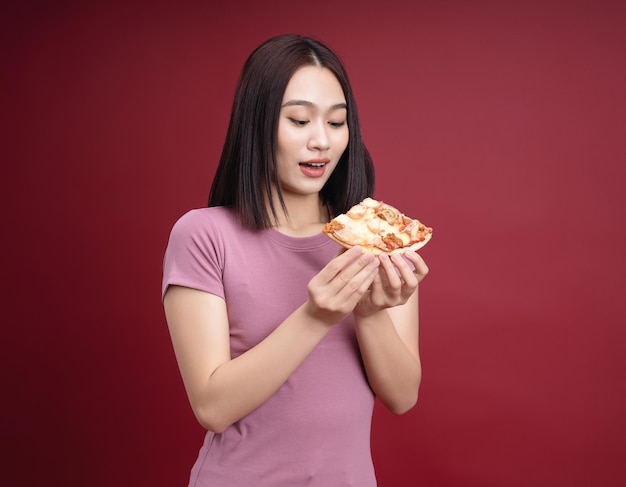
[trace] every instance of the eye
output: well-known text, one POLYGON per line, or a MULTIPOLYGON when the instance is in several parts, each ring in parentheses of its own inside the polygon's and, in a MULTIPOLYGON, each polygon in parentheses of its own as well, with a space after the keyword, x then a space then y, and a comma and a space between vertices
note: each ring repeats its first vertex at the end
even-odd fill
POLYGON ((300 120, 293 118, 289 117, 289 119, 294 125, 299 126, 304 126, 309 122, 305 120, 300 120))
POLYGON ((330 125, 335 128, 338 128, 343 126, 347 123, 344 121, 340 121, 342 122, 329 122, 329 126, 330 125))

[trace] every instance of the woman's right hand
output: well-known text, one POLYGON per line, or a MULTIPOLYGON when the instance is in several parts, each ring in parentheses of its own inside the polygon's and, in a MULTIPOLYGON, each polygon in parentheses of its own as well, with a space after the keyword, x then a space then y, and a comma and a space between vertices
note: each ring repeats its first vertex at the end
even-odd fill
POLYGON ((379 260, 372 253, 363 253, 361 248, 357 246, 343 252, 334 258, 315 276, 311 280, 308 285, 309 299, 305 309, 314 317, 325 322, 330 325, 334 325, 350 313, 361 299, 368 291, 378 272, 379 260))

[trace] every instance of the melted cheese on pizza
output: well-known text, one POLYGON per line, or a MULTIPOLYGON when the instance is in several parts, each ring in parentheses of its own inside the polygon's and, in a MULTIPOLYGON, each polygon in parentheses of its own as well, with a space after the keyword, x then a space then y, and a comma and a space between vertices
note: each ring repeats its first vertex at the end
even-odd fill
POLYGON ((425 244, 432 234, 432 228, 427 227, 417 220, 407 217, 392 206, 371 198, 367 198, 360 203, 354 206, 344 214, 338 215, 324 228, 324 232, 344 246, 360 245, 369 248, 387 252, 425 244))

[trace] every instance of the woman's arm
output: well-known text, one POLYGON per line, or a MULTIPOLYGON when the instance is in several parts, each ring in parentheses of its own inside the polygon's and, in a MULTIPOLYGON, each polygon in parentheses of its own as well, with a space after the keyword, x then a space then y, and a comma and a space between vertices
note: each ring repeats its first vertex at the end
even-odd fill
POLYGON ((261 405, 280 387, 312 351, 333 325, 353 310, 372 283, 378 271, 379 261, 357 249, 337 256, 311 280, 308 287, 309 299, 293 313, 259 344, 234 359, 230 357, 227 305, 220 297, 190 288, 171 286, 164 297, 165 312, 176 356, 191 406, 199 422, 210 431, 220 432, 261 405))
POLYGON ((404 259, 394 256, 390 259, 385 255, 380 257, 381 269, 372 286, 370 293, 359 303, 354 312, 357 336, 364 364, 370 385, 383 404, 394 413, 401 414, 412 408, 416 404, 422 373, 418 342, 418 283, 428 274, 428 269, 422 258, 413 252, 406 252, 406 256, 414 266, 414 272, 404 259))

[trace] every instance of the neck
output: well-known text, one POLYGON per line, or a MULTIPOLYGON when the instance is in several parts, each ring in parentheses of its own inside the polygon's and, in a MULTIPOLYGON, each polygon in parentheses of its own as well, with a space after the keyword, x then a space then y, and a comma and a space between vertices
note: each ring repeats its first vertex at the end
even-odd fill
POLYGON ((329 218, 328 210, 317 194, 311 195, 298 195, 294 196, 283 193, 287 214, 283 211, 277 197, 275 203, 275 207, 277 210, 277 219, 274 224, 274 228, 282 233, 293 236, 310 236, 319 233, 324 225, 328 222, 329 218))

